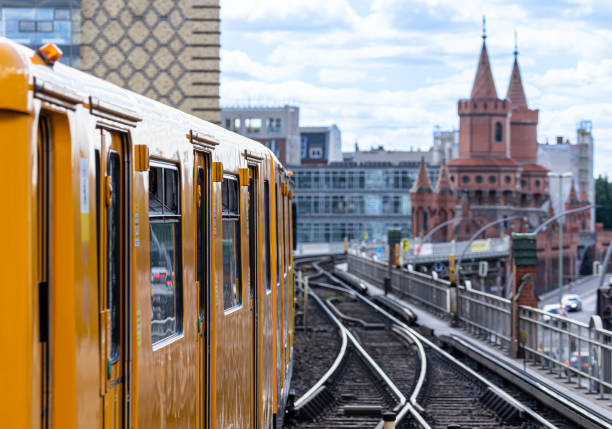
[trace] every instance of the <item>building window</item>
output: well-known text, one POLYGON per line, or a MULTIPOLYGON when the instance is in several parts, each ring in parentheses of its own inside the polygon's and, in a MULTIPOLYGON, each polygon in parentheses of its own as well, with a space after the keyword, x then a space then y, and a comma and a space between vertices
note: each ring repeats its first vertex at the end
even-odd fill
POLYGON ((307 154, 307 144, 308 140, 307 137, 303 136, 301 138, 301 145, 300 149, 301 157, 302 159, 306 158, 307 154))
POLYGON ((150 247, 152 340, 153 344, 180 332, 182 328, 182 292, 181 281, 182 277, 181 264, 181 222, 179 173, 178 168, 170 164, 155 163, 149 169, 149 208, 150 230, 150 247))
POLYGON ((451 182, 454 183, 455 181, 455 177, 456 176, 452 175, 450 177, 451 182))
POLYGON ((506 175, 504 178, 505 183, 507 184, 511 183, 511 179, 512 180, 510 175, 506 175))
POLYGON ((322 148, 317 146, 318 147, 313 147, 309 148, 309 158, 314 159, 321 159, 323 156, 323 150, 322 148))
POLYGON ((57 20, 62 20, 66 21, 71 19, 71 13, 70 9, 55 9, 54 12, 54 19, 57 20))
POLYGON ((483 179, 481 175, 477 175, 475 178, 476 183, 478 183, 479 184, 483 182, 483 179))
POLYGON ((463 176, 462 177, 462 181, 465 185, 466 184, 470 182, 470 180, 469 176, 465 175, 463 176))
POLYGON ((280 158, 280 148, 279 141, 277 140, 269 140, 265 142, 265 146, 271 150, 275 155, 278 158, 280 158))
POLYGON ((48 33, 53 32, 53 21, 37 21, 36 24, 36 31, 40 33, 48 33))
POLYGON ((502 140, 502 124, 499 122, 497 122, 495 126, 495 141, 497 142, 501 142, 502 140))
POLYGON ((539 188, 541 183, 540 180, 536 179, 534 183, 535 187, 538 188, 539 188))
POLYGON ((528 187, 527 186, 527 181, 525 180, 521 180, 521 186, 524 188, 528 187))
POLYGON ((240 270, 241 266, 240 225, 239 196, 239 189, 237 178, 232 176, 228 177, 224 177, 222 184, 222 252, 223 274, 223 305, 225 310, 241 304, 242 300, 242 288, 240 270))
POLYGON ((31 33, 36 32, 36 21, 30 20, 20 20, 19 23, 19 31, 22 32, 27 33, 31 33))
POLYGON ((494 175, 490 175, 488 178, 489 183, 494 184, 496 183, 496 177, 494 175))
POLYGON ((262 124, 262 120, 259 118, 246 118, 245 121, 246 133, 259 133, 261 130, 262 124))
POLYGON ((281 119, 279 118, 268 118, 267 121, 267 132, 270 133, 279 133, 281 130, 281 119))

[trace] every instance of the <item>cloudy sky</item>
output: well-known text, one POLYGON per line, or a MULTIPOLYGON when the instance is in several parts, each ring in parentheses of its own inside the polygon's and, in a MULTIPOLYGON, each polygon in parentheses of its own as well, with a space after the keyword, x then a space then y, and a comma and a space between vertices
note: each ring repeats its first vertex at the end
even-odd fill
POLYGON ((336 123, 342 131, 343 149, 350 150, 357 141, 363 150, 379 144, 392 149, 427 148, 431 145, 434 126, 449 129, 458 128, 457 99, 469 97, 481 46, 481 19, 486 14, 489 53, 499 98, 505 97, 513 61, 514 29, 518 34, 519 58, 528 104, 540 110, 539 142, 552 141, 560 134, 575 142, 577 122, 584 119, 592 120, 596 146, 595 171, 612 173, 612 7, 611 0, 508 1, 499 0, 221 0, 222 29, 221 106, 274 105, 292 104, 299 106, 301 125, 323 125, 336 123))

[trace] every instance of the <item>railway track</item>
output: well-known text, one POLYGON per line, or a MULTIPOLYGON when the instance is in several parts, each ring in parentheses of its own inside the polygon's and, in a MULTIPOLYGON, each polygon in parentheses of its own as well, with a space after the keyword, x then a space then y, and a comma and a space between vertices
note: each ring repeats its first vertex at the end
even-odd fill
MULTIPOLYGON (((575 427, 572 423, 542 408, 532 409, 537 403, 506 392, 475 372, 471 365, 459 361, 402 321, 367 298, 350 289, 348 284, 328 271, 331 262, 320 264, 311 261, 307 272, 318 280, 310 282, 314 299, 336 324, 339 333, 347 336, 349 345, 343 354, 338 354, 324 381, 296 400, 284 427, 371 427, 382 427, 381 414, 387 410, 393 410, 397 416, 397 428, 438 428, 459 427, 484 428, 575 427), (359 378, 374 383, 369 385, 350 382, 359 378), (361 399, 360 394, 377 394, 361 399), (362 365, 355 364, 356 357, 362 365)), ((385 305, 385 300, 378 300, 378 304, 385 305)))

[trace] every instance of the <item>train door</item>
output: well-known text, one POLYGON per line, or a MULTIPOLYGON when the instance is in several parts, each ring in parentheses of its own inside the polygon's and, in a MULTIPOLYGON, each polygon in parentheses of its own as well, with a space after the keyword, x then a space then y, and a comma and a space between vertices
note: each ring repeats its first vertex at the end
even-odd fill
POLYGON ((46 116, 41 115, 38 128, 38 199, 38 231, 39 251, 38 255, 39 319, 39 337, 41 345, 40 364, 41 396, 41 429, 47 429, 50 425, 50 387, 51 365, 50 330, 50 251, 50 187, 51 176, 50 153, 51 145, 49 133, 49 121, 46 116))
POLYGON ((256 166, 249 166, 248 205, 249 258, 250 274, 249 272, 250 284, 251 333, 252 343, 251 351, 252 373, 252 395, 253 417, 252 428, 258 428, 259 416, 259 388, 260 384, 259 379, 260 374, 259 367, 259 329, 258 325, 259 305, 259 289, 257 286, 259 281, 258 266, 259 262, 258 253, 258 224, 259 226, 258 195, 259 190, 258 181, 258 171, 256 166))
POLYGON ((195 163, 196 181, 196 193, 194 201, 196 202, 196 257, 198 294, 197 319, 198 323, 197 354, 197 364, 198 408, 199 428, 206 428, 210 427, 209 397, 210 393, 209 378, 209 360, 210 322, 209 318, 210 272, 210 232, 209 228, 210 204, 210 172, 208 159, 203 153, 196 153, 195 163))
POLYGON ((126 293, 127 289, 125 255, 126 245, 125 234, 125 180, 123 143, 121 134, 100 129, 100 145, 96 151, 97 214, 99 297, 100 332, 100 377, 103 429, 123 428, 125 415, 126 367, 125 363, 126 351, 126 293))

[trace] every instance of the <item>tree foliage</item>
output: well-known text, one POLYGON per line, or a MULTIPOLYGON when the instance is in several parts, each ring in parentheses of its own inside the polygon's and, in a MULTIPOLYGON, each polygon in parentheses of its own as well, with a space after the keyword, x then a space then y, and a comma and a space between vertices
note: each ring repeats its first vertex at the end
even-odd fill
POLYGON ((607 175, 605 176, 599 175, 595 181, 595 187, 596 215, 596 222, 602 222, 604 226, 604 229, 608 230, 612 229, 612 182, 609 181, 607 175))

